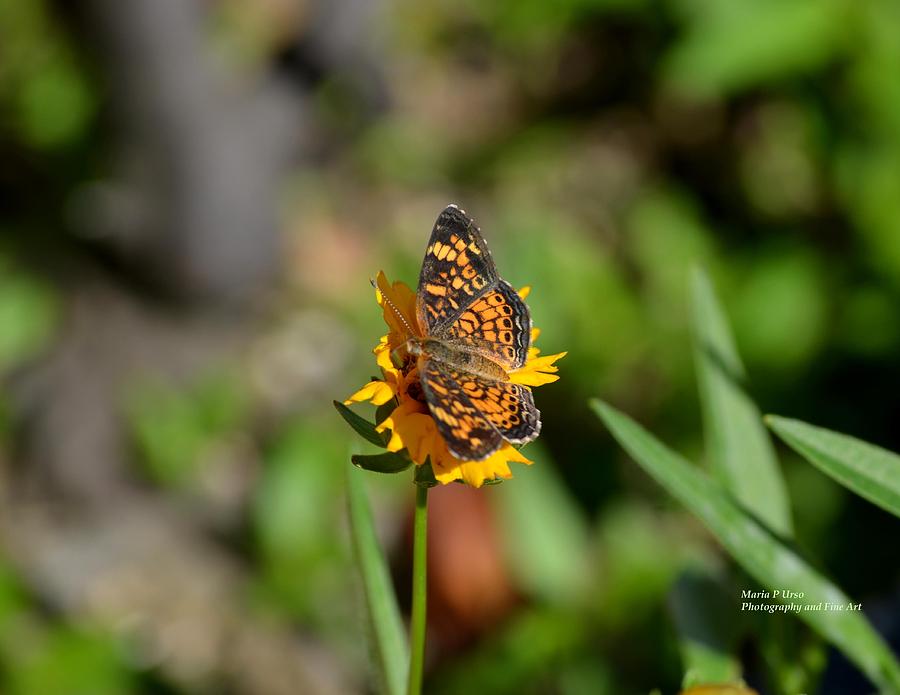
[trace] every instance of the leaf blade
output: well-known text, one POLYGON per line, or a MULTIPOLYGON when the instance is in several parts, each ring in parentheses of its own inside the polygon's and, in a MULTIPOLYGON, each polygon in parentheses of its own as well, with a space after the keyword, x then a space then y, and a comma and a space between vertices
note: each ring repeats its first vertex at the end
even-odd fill
POLYGON ((361 455, 355 454, 351 456, 351 463, 358 468, 365 470, 383 474, 392 474, 399 473, 409 468, 413 464, 410 458, 399 453, 391 452, 384 452, 384 453, 373 455, 361 455))
POLYGON ((775 416, 767 416, 765 420, 769 427, 788 445, 811 463, 845 487, 896 516, 900 517, 900 456, 887 450, 850 436, 819 427, 797 420, 775 416))
POLYGON ((376 446, 384 448, 388 440, 385 434, 377 432, 374 425, 357 414, 344 404, 335 400, 333 404, 339 414, 347 423, 353 429, 365 439, 376 446))
POLYGON ((622 446, 641 467, 691 512, 697 516, 745 571, 771 590, 788 589, 805 593, 803 599, 791 599, 803 608, 795 613, 846 655, 874 683, 891 691, 900 689, 900 665, 885 643, 860 612, 813 610, 808 607, 827 602, 845 606, 852 602, 846 595, 779 540, 763 525, 733 501, 723 488, 697 468, 669 449, 631 419, 602 401, 593 399, 591 406, 622 446))
POLYGON ((792 525, 788 496, 772 442, 763 424, 760 411, 741 385, 745 372, 725 315, 707 275, 698 267, 692 272, 692 319, 694 338, 694 355, 703 416, 707 455, 717 477, 735 498, 778 533, 785 536, 792 535, 792 525))
POLYGON ((404 695, 406 674, 409 660, 409 653, 401 617, 382 550, 376 536, 370 507, 363 484, 363 475, 351 468, 347 469, 347 500, 353 549, 363 586, 367 611, 372 631, 376 663, 386 695, 404 695))

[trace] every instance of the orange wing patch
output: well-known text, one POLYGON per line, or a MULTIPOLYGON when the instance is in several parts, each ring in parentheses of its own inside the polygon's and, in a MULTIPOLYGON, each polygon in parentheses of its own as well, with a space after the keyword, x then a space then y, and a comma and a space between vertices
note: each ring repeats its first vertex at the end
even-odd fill
POLYGON ((508 370, 516 369, 525 364, 530 343, 531 321, 527 306, 509 284, 501 279, 495 288, 485 293, 463 310, 453 323, 435 337, 439 339, 454 342, 498 362, 508 370))
POLYGON ((537 437, 541 428, 539 411, 535 407, 531 391, 525 386, 504 382, 488 382, 476 378, 468 377, 461 385, 463 391, 477 410, 484 415, 491 424, 508 441, 515 444, 523 444, 537 437))

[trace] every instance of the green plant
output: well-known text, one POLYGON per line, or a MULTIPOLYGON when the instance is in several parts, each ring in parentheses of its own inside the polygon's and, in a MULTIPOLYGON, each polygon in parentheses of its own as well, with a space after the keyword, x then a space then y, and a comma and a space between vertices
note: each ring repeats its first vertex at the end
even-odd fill
MULTIPOLYGON (((841 651, 875 684, 889 693, 900 689, 900 663, 851 599, 793 547, 788 502, 772 448, 757 410, 742 386, 743 371, 722 311, 704 274, 696 272, 693 283, 695 351, 702 398, 711 476, 678 455, 624 414, 600 400, 591 401, 592 408, 635 461, 710 530, 738 566, 772 594, 771 613, 753 626, 759 633, 773 685, 778 692, 795 692, 813 682, 822 663, 821 651, 811 647, 792 654, 790 640, 779 641, 775 635, 784 627, 772 623, 792 613, 841 651)), ((789 444, 844 485, 897 514, 897 456, 858 441, 782 418, 769 418, 769 425, 789 444)), ((715 638, 704 638, 704 652, 698 653, 695 641, 682 647, 688 659, 684 685, 740 680, 730 648, 734 641, 707 623, 715 638)), ((683 584, 676 587, 676 623, 681 623, 677 601, 691 600, 683 584)))

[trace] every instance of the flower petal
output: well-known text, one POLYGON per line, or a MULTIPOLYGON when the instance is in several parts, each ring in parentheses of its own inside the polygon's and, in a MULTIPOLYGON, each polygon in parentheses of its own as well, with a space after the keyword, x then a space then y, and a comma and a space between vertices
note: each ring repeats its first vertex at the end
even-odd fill
POLYGON ((383 336, 378 345, 372 350, 376 357, 376 363, 386 375, 391 374, 395 380, 399 380, 400 372, 393 363, 391 356, 393 349, 390 344, 389 336, 383 336))
POLYGON ((479 487, 487 480, 498 478, 511 478, 512 474, 509 468, 509 462, 517 462, 529 465, 533 463, 521 454, 517 449, 508 443, 504 443, 496 452, 483 461, 462 461, 449 454, 444 443, 442 450, 432 460, 436 479, 443 484, 447 484, 456 480, 461 480, 474 487, 479 487))
POLYGON ((554 375, 559 369, 553 364, 568 353, 564 352, 540 357, 530 356, 524 367, 509 373, 510 382, 530 386, 538 386, 554 382, 560 377, 554 375))
POLYGON ((435 424, 431 416, 422 412, 424 406, 414 399, 404 399, 391 413, 388 417, 376 427, 376 431, 383 432, 388 429, 391 431, 391 438, 386 447, 389 451, 399 451, 406 448, 415 462, 420 463, 425 460, 421 453, 426 440, 437 430, 435 424))
POLYGON ((368 401, 377 406, 387 402, 396 395, 395 387, 386 381, 372 380, 344 401, 345 405, 349 405, 355 402, 364 402, 368 401))
POLYGON ((416 303, 415 293, 404 283, 397 281, 390 285, 383 271, 379 271, 376 277, 376 300, 383 309, 384 320, 396 338, 392 345, 392 349, 398 347, 411 334, 420 335, 415 309, 416 303))

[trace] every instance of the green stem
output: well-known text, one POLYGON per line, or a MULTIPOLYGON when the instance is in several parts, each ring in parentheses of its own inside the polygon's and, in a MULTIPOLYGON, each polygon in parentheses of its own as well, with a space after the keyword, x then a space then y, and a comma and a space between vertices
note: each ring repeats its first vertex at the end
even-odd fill
POLYGON ((422 683, 426 624, 427 572, 426 562, 427 536, 427 503, 428 487, 417 485, 414 523, 412 597, 412 604, 410 630, 410 664, 407 695, 420 695, 422 683))

